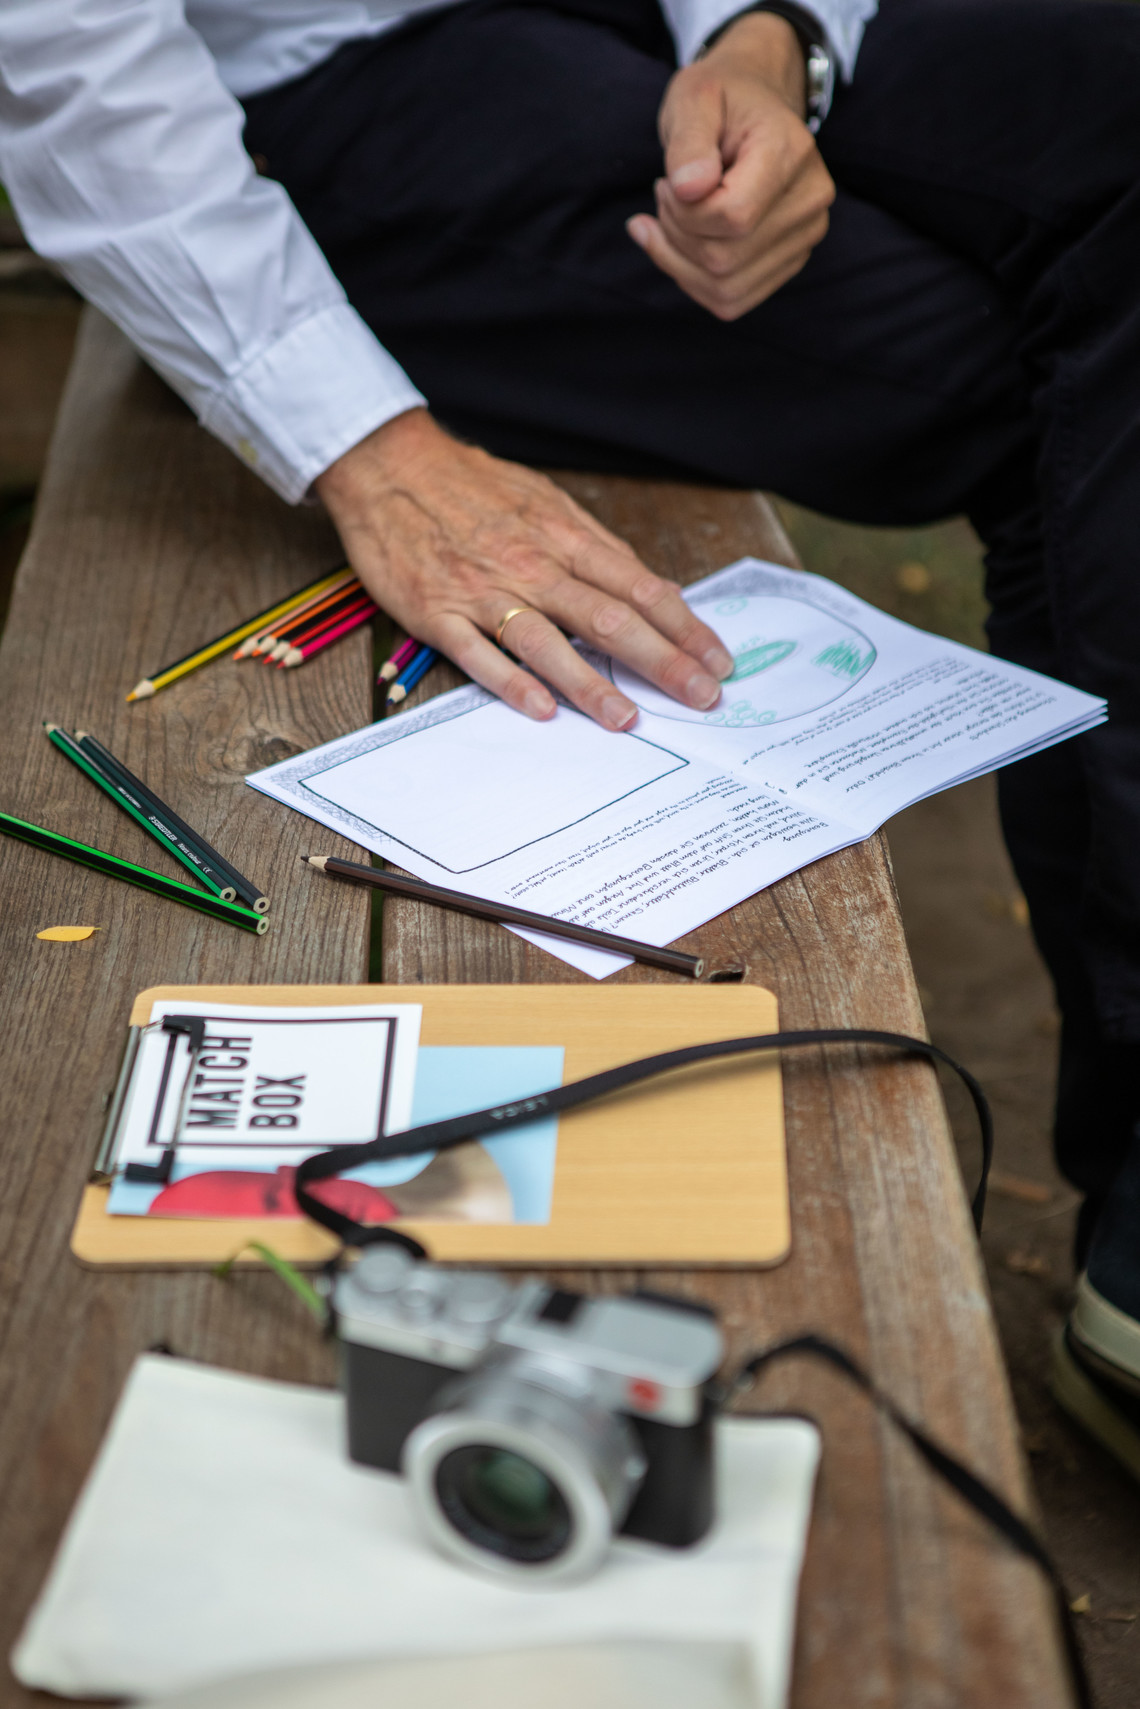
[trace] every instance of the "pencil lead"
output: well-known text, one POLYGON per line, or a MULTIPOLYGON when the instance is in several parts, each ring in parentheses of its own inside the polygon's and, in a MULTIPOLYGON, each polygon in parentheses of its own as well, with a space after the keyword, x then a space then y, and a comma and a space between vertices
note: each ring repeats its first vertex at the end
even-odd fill
POLYGON ((47 734, 53 733, 61 728, 58 724, 44 720, 42 726, 47 734))
POLYGON ((125 698, 130 702, 151 697, 155 692, 154 683, 148 679, 142 679, 125 698))
POLYGON ((302 862, 307 864, 310 858, 307 854, 300 854, 298 858, 302 862))

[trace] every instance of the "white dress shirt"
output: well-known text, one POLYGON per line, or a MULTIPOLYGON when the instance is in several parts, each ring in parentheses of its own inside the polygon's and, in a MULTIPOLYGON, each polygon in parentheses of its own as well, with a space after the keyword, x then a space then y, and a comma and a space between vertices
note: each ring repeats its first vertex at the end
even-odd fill
MULTIPOLYGON (((30 244, 125 331, 144 357, 189 403, 204 426, 246 460, 281 496, 295 503, 329 464, 378 426, 426 400, 359 317, 280 184, 258 177, 242 144, 241 97, 276 86, 318 65, 346 41, 379 35, 410 14, 463 0, 184 0, 4 0, 0 6, 0 173, 30 244)), ((742 0, 661 0, 683 64, 691 60, 712 32, 743 9, 742 0)), ((845 75, 851 75, 863 28, 878 0, 809 0, 845 75)))

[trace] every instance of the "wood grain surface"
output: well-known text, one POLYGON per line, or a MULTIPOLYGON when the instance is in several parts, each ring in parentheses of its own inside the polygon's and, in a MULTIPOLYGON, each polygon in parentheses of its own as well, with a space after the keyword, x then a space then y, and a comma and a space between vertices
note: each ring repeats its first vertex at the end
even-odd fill
MULTIPOLYGON (((121 698, 134 681, 337 559, 336 543, 320 512, 285 508, 205 434, 97 315, 87 315, 0 658, 0 807, 160 868, 164 859, 43 740, 41 719, 90 728, 273 896, 271 933, 259 940, 0 838, 4 1123, 0 1141, 0 1637, 5 1656, 38 1587, 135 1353, 155 1344, 221 1366, 299 1381, 330 1382, 334 1363, 303 1310, 272 1276, 82 1271, 66 1248, 134 992, 153 983, 359 982, 368 964, 369 897, 348 885, 316 884, 297 862, 306 824, 242 785, 245 772, 365 723, 371 715, 368 638, 360 633, 293 674, 219 663, 139 707, 121 698), (42 926, 78 923, 103 927, 82 944, 37 943, 42 926)), ((793 1256, 773 1271, 691 1272, 680 1285, 718 1305, 735 1355, 809 1327, 841 1340, 905 1406, 1023 1507, 1027 1483, 980 1264, 936 1086, 929 1070, 838 1048, 787 1057, 784 1070, 793 1228, 793 1256)), ((794 1708, 1051 1709, 1069 1702, 1046 1596, 1037 1576, 956 1502, 837 1376, 801 1364, 771 1372, 746 1405, 811 1413, 824 1428, 824 1454, 801 1597, 792 1697, 794 1708)), ((750 978, 777 992, 782 1024, 923 1029, 883 840, 879 838, 805 869, 693 934, 685 946, 748 963, 750 978)), ((792 561, 765 504, 751 495, 579 476, 564 483, 660 570, 687 581, 748 551, 792 561)), ((583 976, 500 928, 392 900, 384 908, 384 978, 392 983, 582 982, 583 976)), ((678 1285, 677 1272, 592 1272, 588 1286, 678 1285)), ((0 1704, 44 1701, 4 1676, 0 1704)), ((670 976, 631 967, 619 983, 666 982, 670 976)), ((448 674, 438 667, 419 693, 438 692, 448 674)))

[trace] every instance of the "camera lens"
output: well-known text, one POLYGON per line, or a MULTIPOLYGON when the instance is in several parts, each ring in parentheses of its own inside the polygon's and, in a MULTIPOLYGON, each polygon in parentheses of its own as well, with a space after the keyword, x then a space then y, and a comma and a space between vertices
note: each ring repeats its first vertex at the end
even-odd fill
POLYGON ((553 1479, 529 1458, 494 1445, 474 1444, 451 1451, 438 1465, 435 1481, 438 1500, 450 1523, 477 1546, 521 1562, 539 1562, 554 1558, 565 1548, 571 1529, 570 1509, 553 1479))
POLYGON ((554 1371, 513 1353, 463 1375, 439 1395, 438 1411, 425 1417, 406 1439, 401 1462, 420 1518, 433 1542, 451 1557, 486 1570, 536 1582, 572 1581, 598 1568, 645 1473, 645 1459, 628 1421, 595 1400, 587 1377, 579 1370, 554 1371))

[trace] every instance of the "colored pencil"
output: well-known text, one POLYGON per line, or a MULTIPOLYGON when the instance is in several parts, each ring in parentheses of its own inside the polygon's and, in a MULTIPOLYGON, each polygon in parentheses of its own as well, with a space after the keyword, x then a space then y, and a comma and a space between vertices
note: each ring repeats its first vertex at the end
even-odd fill
POLYGON ((299 644, 291 648, 278 665, 278 669, 291 669, 299 665, 315 654, 322 651, 364 623, 371 621, 378 608, 369 600, 365 606, 353 613, 345 614, 338 625, 307 639, 306 644, 299 644))
POLYGON ((402 702, 436 661, 438 653, 430 647, 422 647, 410 664, 403 670, 387 696, 387 704, 392 707, 402 702))
POLYGON ((207 864, 222 875, 234 889, 240 902, 258 914, 267 912, 270 905, 269 898, 190 826, 146 784, 132 773, 119 759, 88 733, 79 730, 75 737, 78 746, 99 768, 132 797, 139 801, 200 854, 207 864))
POLYGON ((371 613, 377 608, 362 586, 358 584, 328 604, 324 610, 316 611, 300 625, 281 635, 264 662, 279 663, 293 647, 306 645, 318 634, 334 626, 350 613, 367 607, 371 613))
POLYGON ((513 925, 623 955, 644 963, 695 978, 701 978, 705 959, 676 950, 653 946, 585 926, 469 895, 389 872, 332 857, 301 855, 300 860, 326 874, 377 888, 387 892, 506 925, 513 925))
POLYGON ((81 770, 125 812, 162 846, 211 892, 230 902, 237 900, 237 892, 230 880, 206 860, 198 847, 187 842, 148 805, 96 764, 93 758, 81 749, 76 739, 56 725, 45 722, 44 729, 53 746, 81 770))
POLYGON ((394 680, 406 664, 410 662, 419 644, 410 636, 391 656, 381 667, 376 680, 378 686, 394 680))
POLYGON ((291 640, 340 608, 363 597, 368 597, 358 579, 353 577, 328 592, 323 597, 280 621, 263 637, 260 649, 266 663, 281 657, 291 640))
POLYGON ((344 566, 340 566, 336 571, 330 572, 279 600, 266 609, 140 681, 126 698, 130 701, 148 698, 175 681, 205 664, 279 616, 291 610, 343 574, 344 566))
POLYGON ((0 811, 0 832, 114 878, 122 880, 240 928, 261 935, 269 928, 266 917, 235 903, 227 902, 197 887, 138 866, 65 836, 35 825, 0 811))
MULTIPOLYGON (((288 620, 302 616, 325 598, 329 594, 357 579, 351 569, 347 566, 330 585, 314 594, 286 616, 288 620)), ((281 618, 270 620, 266 626, 247 638, 232 656, 236 660, 258 655, 266 643, 268 637, 273 636, 281 618)))

